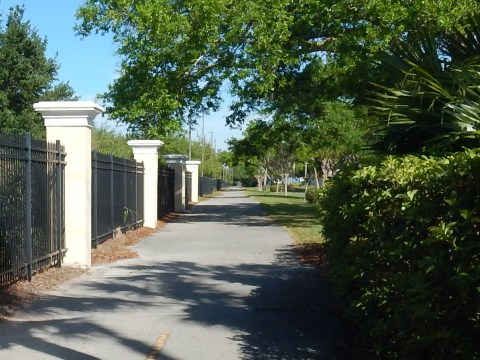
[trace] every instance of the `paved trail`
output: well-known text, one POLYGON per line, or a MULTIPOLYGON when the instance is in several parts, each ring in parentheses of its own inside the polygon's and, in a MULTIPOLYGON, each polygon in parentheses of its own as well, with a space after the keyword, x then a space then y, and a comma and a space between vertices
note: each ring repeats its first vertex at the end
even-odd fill
POLYGON ((266 218, 262 208, 239 190, 232 189, 197 205, 158 232, 145 239, 135 247, 139 258, 91 268, 87 275, 36 302, 30 307, 21 312, 9 323, 0 323, 0 359, 162 359, 166 360, 307 359, 333 359, 333 344, 340 328, 329 306, 329 300, 317 270, 297 264, 293 257, 290 236, 266 218))

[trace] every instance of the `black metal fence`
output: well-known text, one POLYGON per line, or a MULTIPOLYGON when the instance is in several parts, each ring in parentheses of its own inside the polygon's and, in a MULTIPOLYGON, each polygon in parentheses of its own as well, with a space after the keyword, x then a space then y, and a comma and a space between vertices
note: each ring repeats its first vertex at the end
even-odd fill
POLYGON ((188 205, 192 200, 191 192, 192 186, 192 172, 186 171, 185 180, 185 197, 186 205, 188 205))
POLYGON ((229 182, 222 179, 217 179, 217 186, 218 190, 221 190, 226 188, 232 186, 232 183, 229 182))
POLYGON ((162 218, 169 213, 174 211, 174 197, 175 171, 168 167, 159 164, 158 179, 158 190, 157 194, 158 198, 158 208, 157 212, 158 218, 162 218))
POLYGON ((124 230, 139 227, 143 225, 144 215, 143 211, 144 173, 143 163, 137 163, 136 161, 119 158, 109 155, 100 154, 92 152, 92 247, 112 237, 116 229, 124 230))
POLYGON ((218 187, 218 179, 214 179, 209 177, 199 177, 199 196, 204 196, 209 195, 217 191, 222 189, 218 187))
POLYGON ((56 265, 60 266, 65 252, 64 221, 64 183, 65 155, 63 146, 59 142, 53 143, 32 139, 30 133, 20 136, 0 135, 0 283, 4 284, 12 282, 24 276, 30 280, 32 273, 46 266, 56 265))

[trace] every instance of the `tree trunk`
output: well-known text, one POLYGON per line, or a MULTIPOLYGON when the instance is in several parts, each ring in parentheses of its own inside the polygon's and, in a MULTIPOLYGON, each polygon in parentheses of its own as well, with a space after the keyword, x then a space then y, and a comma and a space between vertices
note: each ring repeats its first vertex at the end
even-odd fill
POLYGON ((290 174, 284 174, 284 181, 285 179, 284 186, 284 195, 287 196, 288 196, 288 175, 290 174))
POLYGON ((335 174, 337 167, 338 163, 338 159, 332 158, 327 158, 321 160, 323 175, 323 182, 324 182, 330 178, 335 174))
POLYGON ((263 191, 263 176, 261 175, 255 175, 255 177, 257 181, 257 187, 259 191, 263 191))
POLYGON ((318 189, 320 188, 319 183, 318 172, 316 166, 314 166, 314 173, 317 190, 318 189))

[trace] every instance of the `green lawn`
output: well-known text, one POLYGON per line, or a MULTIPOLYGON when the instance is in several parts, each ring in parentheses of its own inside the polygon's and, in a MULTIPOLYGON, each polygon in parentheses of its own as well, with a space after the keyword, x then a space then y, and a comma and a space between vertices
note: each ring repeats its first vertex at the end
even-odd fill
POLYGON ((318 211, 315 206, 309 204, 304 201, 304 192, 290 192, 286 198, 283 193, 267 192, 261 192, 257 190, 247 189, 246 191, 247 195, 259 201, 268 213, 270 218, 288 230, 294 239, 297 245, 305 246, 319 244, 323 243, 323 239, 320 232, 321 228, 318 218, 318 211))

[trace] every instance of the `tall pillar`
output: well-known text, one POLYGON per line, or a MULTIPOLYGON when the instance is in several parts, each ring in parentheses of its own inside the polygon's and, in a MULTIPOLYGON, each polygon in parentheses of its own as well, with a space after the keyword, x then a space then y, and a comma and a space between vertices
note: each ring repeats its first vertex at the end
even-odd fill
POLYGON ((53 101, 51 102, 41 102, 34 104, 35 110, 42 114, 46 128, 47 140, 53 142, 59 139, 67 154, 65 172, 65 239, 67 251, 64 261, 65 265, 81 267, 91 267, 91 242, 92 238, 91 225, 91 199, 92 176, 91 149, 91 130, 94 118, 103 112, 102 108, 93 102, 87 101, 53 101))
POLYGON ((191 197, 191 201, 195 203, 199 201, 198 191, 199 183, 199 166, 201 163, 201 161, 196 161, 192 160, 190 161, 186 161, 186 171, 191 172, 192 174, 192 180, 191 184, 192 188, 190 189, 191 197))
POLYGON ((174 212, 184 212, 186 208, 186 193, 185 189, 186 183, 185 175, 186 169, 186 162, 187 156, 176 154, 171 155, 165 155, 164 157, 167 162, 168 166, 174 169, 175 173, 175 184, 174 207, 174 212))
POLYGON ((158 190, 158 148, 162 146, 163 142, 159 140, 133 140, 128 141, 128 145, 132 147, 135 160, 144 164, 144 226, 155 229, 157 222, 158 190))

